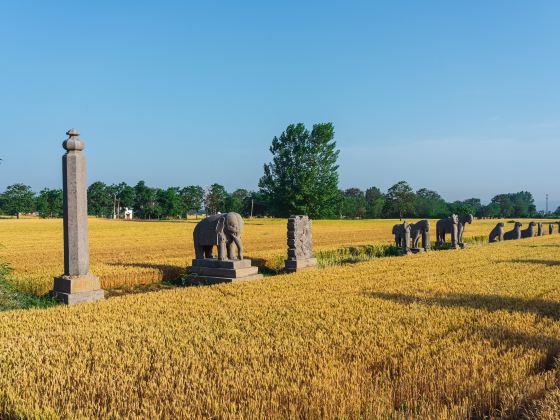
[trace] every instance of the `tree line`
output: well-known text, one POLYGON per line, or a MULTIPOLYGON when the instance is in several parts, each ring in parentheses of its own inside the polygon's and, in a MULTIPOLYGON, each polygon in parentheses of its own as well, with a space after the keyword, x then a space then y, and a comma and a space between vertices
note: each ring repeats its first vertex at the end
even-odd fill
MULTIPOLYGON (((157 188, 147 186, 143 180, 133 186, 123 183, 108 185, 102 182, 95 182, 88 187, 88 209, 91 216, 111 218, 123 214, 125 208, 134 209, 134 217, 149 220, 185 218, 189 215, 235 211, 246 217, 252 216, 280 216, 262 192, 239 189, 229 193, 221 184, 214 184, 207 188, 195 185, 183 187, 157 188)), ((487 205, 483 205, 480 199, 472 198, 462 201, 446 202, 437 192, 424 188, 414 191, 406 181, 401 181, 383 192, 376 186, 364 190, 355 187, 337 191, 334 208, 336 212, 333 218, 350 219, 402 218, 404 217, 443 218, 452 213, 470 213, 479 217, 532 217, 538 215, 531 192, 522 192, 496 195, 487 205)), ((35 194, 30 187, 22 184, 15 184, 7 188, 0 196, 0 214, 11 215, 36 212, 43 218, 61 217, 63 210, 63 198, 61 189, 45 189, 35 194)), ((560 216, 560 207, 553 215, 560 216)))
MULTIPOLYGON (((334 140, 334 127, 332 123, 315 124, 310 131, 302 123, 289 125, 279 136, 273 138, 270 149, 272 160, 264 165, 264 174, 260 179, 258 192, 240 188, 230 193, 221 184, 213 184, 206 189, 198 185, 164 188, 150 187, 143 180, 133 186, 123 183, 108 185, 102 182, 95 182, 88 187, 88 209, 91 216, 111 217, 120 216, 125 208, 133 209, 135 218, 148 219, 167 219, 184 218, 190 214, 226 212, 234 211, 246 216, 260 216, 287 217, 293 214, 305 214, 315 219, 336 218, 358 219, 363 218, 394 218, 413 217, 436 218, 445 217, 452 213, 470 213, 479 217, 530 217, 538 215, 532 194, 526 191, 497 195, 485 206, 476 198, 452 202, 447 202, 435 191, 424 188, 414 191, 406 181, 397 182, 385 192, 374 186, 363 191, 359 188, 339 189, 338 164, 339 151, 334 140)), ((0 214, 15 215, 19 213, 38 212, 41 217, 60 217, 62 213, 62 189, 45 189, 35 194, 28 185, 16 184, 7 188, 0 196, 0 214)), ((560 207, 553 215, 560 216, 560 207)))

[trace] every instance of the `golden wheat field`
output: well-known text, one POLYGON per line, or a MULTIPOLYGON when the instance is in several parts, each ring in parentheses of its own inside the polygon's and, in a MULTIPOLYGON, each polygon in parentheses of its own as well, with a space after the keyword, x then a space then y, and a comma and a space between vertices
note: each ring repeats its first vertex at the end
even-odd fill
MULTIPOLYGON (((93 273, 101 278, 103 288, 112 288, 130 285, 158 283, 165 279, 177 278, 194 256, 192 233, 197 220, 178 222, 128 222, 92 218, 89 222, 91 267, 93 273)), ((10 263, 15 270, 10 279, 19 290, 41 295, 51 290, 53 277, 63 272, 63 253, 62 220, 20 219, 0 220, 0 258, 10 263)), ((356 221, 315 221, 313 233, 316 250, 334 249, 345 246, 371 244, 387 244, 392 242, 391 228, 399 220, 360 220, 356 221)), ((256 264, 276 268, 282 266, 286 251, 286 219, 255 219, 247 221, 243 238, 246 256, 254 259, 256 264)), ((479 220, 466 227, 465 237, 487 236, 498 220, 479 220)))
MULTIPOLYGON (((412 418, 519 418, 554 418, 560 408, 560 366, 557 359, 560 349, 560 234, 524 240, 470 247, 462 251, 443 251, 404 257, 393 257, 293 274, 268 277, 261 281, 206 287, 192 287, 119 297, 80 306, 5 312, 0 314, 0 418, 184 418, 201 417, 224 418, 412 418)), ((345 225, 356 230, 355 241, 375 240, 378 224, 365 222, 345 225)), ((322 247, 338 242, 329 222, 317 224, 317 240, 322 247)), ((109 224, 93 222, 94 243, 109 235, 102 230, 109 224)), ((248 228, 249 243, 255 245, 259 224, 248 228)), ((171 231, 187 230, 188 224, 163 224, 171 231)), ((273 252, 276 239, 266 242, 259 252, 273 252)), ((148 228, 152 225, 124 224, 122 230, 148 228)), ((270 237, 276 238, 284 228, 279 221, 270 237)), ((163 244, 169 231, 151 242, 163 244)), ((104 255, 94 246, 97 262, 104 255)), ((132 242, 126 234, 121 234, 126 244, 132 242)), ((52 241, 52 231, 42 233, 52 241)))

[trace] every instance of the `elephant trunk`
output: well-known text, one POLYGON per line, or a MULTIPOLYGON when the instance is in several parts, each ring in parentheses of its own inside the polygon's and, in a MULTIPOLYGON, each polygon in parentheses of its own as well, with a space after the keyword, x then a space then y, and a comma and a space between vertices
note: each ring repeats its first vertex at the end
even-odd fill
POLYGON ((232 234, 232 238, 238 250, 238 259, 241 260, 243 259, 243 247, 241 241, 241 240, 237 234, 232 234))

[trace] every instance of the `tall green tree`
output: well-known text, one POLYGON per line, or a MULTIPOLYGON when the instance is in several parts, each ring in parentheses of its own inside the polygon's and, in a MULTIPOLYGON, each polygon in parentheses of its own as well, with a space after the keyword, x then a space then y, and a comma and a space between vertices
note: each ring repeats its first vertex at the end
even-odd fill
POLYGON ((223 186, 219 184, 215 183, 210 186, 206 194, 205 201, 205 206, 208 214, 215 214, 219 212, 226 212, 226 200, 228 196, 227 192, 223 186))
POLYGON ((193 185, 182 188, 179 192, 179 195, 186 213, 191 212, 197 213, 203 209, 204 203, 204 199, 205 193, 203 187, 193 185))
POLYGON ((342 209, 341 212, 342 216, 353 219, 362 218, 365 216, 367 210, 366 206, 366 202, 365 193, 358 188, 349 188, 342 192, 342 197, 341 204, 342 209))
POLYGON ((134 188, 135 194, 134 209, 136 217, 144 219, 152 219, 159 218, 161 213, 157 200, 158 190, 147 186, 145 181, 139 181, 134 188))
POLYGON ((246 201, 250 195, 249 191, 245 189, 237 189, 232 193, 227 195, 225 202, 225 212, 232 212, 243 213, 246 203, 246 201))
POLYGON ((103 182, 98 181, 91 184, 88 188, 88 214, 100 217, 109 217, 113 212, 113 197, 111 189, 103 182))
POLYGON ((416 196, 409 184, 405 181, 401 181, 389 188, 386 197, 385 209, 384 212, 389 216, 402 218, 405 216, 414 214, 414 207, 416 196))
POLYGON ((375 187, 371 187, 366 190, 365 194, 366 206, 366 217, 374 219, 382 217, 383 213, 383 208, 385 204, 385 197, 379 188, 375 187))
POLYGON ((165 190, 157 190, 157 201, 159 206, 160 212, 160 216, 174 218, 178 218, 185 214, 184 206, 179 194, 179 188, 174 187, 170 187, 165 190))
POLYGON ((31 187, 20 183, 6 187, 8 188, 0 196, 0 207, 5 214, 12 215, 19 215, 19 213, 29 213, 35 211, 35 194, 31 189, 31 187))
POLYGON ((306 214, 315 219, 335 217, 337 212, 340 196, 338 188, 338 168, 337 161, 339 153, 334 140, 334 128, 333 123, 315 124, 311 132, 307 130, 303 123, 289 125, 279 137, 274 137, 270 150, 273 156, 272 162, 264 165, 264 175, 259 182, 260 191, 267 197, 273 216, 286 217, 292 214, 306 214))
POLYGON ((36 201, 37 205, 37 210, 41 218, 63 217, 63 191, 60 189, 50 189, 46 188, 41 191, 37 197, 36 201))
POLYGON ((414 206, 414 212, 416 217, 437 218, 442 218, 447 216, 449 212, 448 206, 444 199, 435 191, 423 188, 416 191, 416 198, 414 206))

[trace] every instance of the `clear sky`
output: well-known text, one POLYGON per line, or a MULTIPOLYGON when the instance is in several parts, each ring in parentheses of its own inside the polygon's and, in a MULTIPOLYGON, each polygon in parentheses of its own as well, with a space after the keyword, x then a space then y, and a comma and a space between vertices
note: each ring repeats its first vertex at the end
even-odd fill
POLYGON ((530 190, 542 209, 546 192, 550 194, 551 206, 560 205, 560 2, 556 0, 404 1, 93 1, 1 0, 0 5, 0 153, 0 189, 20 181, 37 189, 61 186, 60 161, 65 131, 73 126, 81 131, 89 163, 89 181, 137 183, 142 178, 151 186, 208 185, 217 181, 230 190, 239 187, 256 188, 264 163, 270 160, 270 140, 292 122, 334 122, 340 154, 341 188, 378 186, 384 189, 404 178, 415 188, 429 187, 450 200, 478 197, 486 201, 497 193, 530 190))

